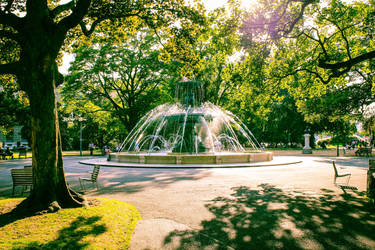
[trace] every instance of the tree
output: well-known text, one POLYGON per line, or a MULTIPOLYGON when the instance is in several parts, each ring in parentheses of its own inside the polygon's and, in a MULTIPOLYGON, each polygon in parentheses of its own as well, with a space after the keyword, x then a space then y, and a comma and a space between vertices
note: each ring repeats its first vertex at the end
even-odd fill
POLYGON ((223 7, 215 10, 209 13, 207 24, 208 28, 202 31, 197 41, 196 48, 197 54, 200 59, 198 68, 195 73, 195 78, 203 83, 203 87, 205 95, 205 99, 215 104, 222 105, 226 102, 226 98, 231 90, 235 87, 230 79, 235 72, 235 63, 230 61, 230 57, 238 53, 239 47, 238 25, 239 23, 241 13, 236 3, 231 3, 229 10, 228 10, 223 7))
POLYGON ((29 206, 36 210, 48 209, 54 211, 62 207, 74 207, 86 204, 86 199, 67 187, 64 172, 61 147, 61 139, 58 121, 56 97, 56 87, 64 81, 62 75, 58 72, 56 59, 68 36, 79 24, 82 31, 86 36, 92 34, 96 27, 101 24, 109 25, 111 20, 121 18, 128 27, 134 22, 141 22, 156 29, 162 26, 175 22, 179 19, 190 18, 194 21, 198 21, 199 17, 197 11, 183 5, 183 1, 177 0, 164 1, 160 0, 124 1, 117 0, 109 2, 97 0, 78 0, 59 5, 56 1, 36 0, 16 1, 10 0, 0 2, 0 35, 2 47, 1 54, 9 55, 6 60, 2 60, 0 66, 0 74, 16 75, 18 87, 26 93, 30 101, 32 134, 33 168, 33 189, 29 197, 19 207, 29 206), (3 44, 12 42, 14 50, 10 50, 3 44))
POLYGON ((74 50, 76 57, 69 71, 69 75, 62 89, 62 93, 65 101, 76 100, 78 95, 82 99, 90 100, 104 110, 109 110, 122 121, 128 132, 132 129, 143 114, 158 104, 158 100, 163 101, 163 97, 160 94, 160 86, 165 83, 168 76, 168 64, 159 60, 161 47, 158 37, 154 34, 152 30, 146 28, 136 32, 125 34, 123 39, 114 43, 110 41, 106 43, 98 42, 94 41, 91 47, 83 46, 74 50), (150 99, 156 100, 150 103, 150 99))
POLYGON ((298 54, 301 60, 292 68, 285 72, 285 75, 306 74, 311 74, 320 81, 326 84, 337 78, 341 79, 349 74, 355 74, 367 78, 371 70, 365 70, 372 64, 375 57, 375 46, 373 42, 375 18, 374 19, 375 7, 374 1, 364 2, 345 3, 339 0, 332 0, 325 5, 320 5, 318 1, 312 0, 302 0, 294 1, 284 0, 282 1, 261 1, 260 7, 246 16, 242 29, 245 38, 250 42, 256 42, 267 37, 276 42, 288 40, 296 45, 297 50, 292 50, 298 54), (301 44, 305 44, 306 49, 299 51, 301 44), (300 57, 304 55, 305 61, 300 57))
POLYGON ((0 129, 5 135, 12 129, 14 125, 22 125, 23 127, 23 138, 27 138, 31 143, 30 138, 31 134, 24 131, 29 131, 30 125, 29 119, 30 121, 29 111, 28 100, 24 93, 16 88, 11 82, 14 81, 14 77, 9 76, 0 76, 0 129))
POLYGON ((315 1, 304 0, 300 1, 277 1, 273 2, 263 1, 259 9, 247 15, 241 28, 243 43, 248 44, 267 44, 273 51, 268 59, 269 63, 268 73, 270 81, 273 85, 288 89, 295 99, 298 111, 302 113, 314 132, 330 132, 343 138, 354 131, 352 120, 362 120, 364 108, 375 101, 374 89, 374 60, 373 53, 375 46, 373 39, 375 10, 373 0, 368 3, 360 2, 350 3, 337 0, 329 1, 323 5, 315 1))

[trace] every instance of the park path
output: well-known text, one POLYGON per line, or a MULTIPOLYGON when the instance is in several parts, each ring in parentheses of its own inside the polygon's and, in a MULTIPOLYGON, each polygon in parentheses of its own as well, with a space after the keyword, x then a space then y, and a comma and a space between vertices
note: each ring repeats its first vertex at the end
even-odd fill
MULTIPOLYGON (((134 205, 140 211, 142 218, 137 225, 131 241, 131 249, 215 249, 219 248, 236 249, 256 248, 260 249, 278 248, 311 249, 342 248, 375 249, 375 222, 374 213, 369 212, 364 199, 353 192, 345 196, 342 191, 333 184, 332 160, 335 160, 341 171, 351 172, 352 176, 349 185, 357 187, 360 193, 366 190, 366 174, 368 166, 368 158, 351 158, 290 156, 290 161, 303 160, 300 164, 267 167, 220 169, 157 169, 101 168, 99 183, 101 187, 98 191, 92 188, 87 194, 91 196, 101 196, 124 201, 134 205)), ((68 181, 72 187, 78 188, 78 177, 83 176, 85 171, 93 167, 78 164, 79 157, 66 157, 64 161, 68 181)), ((3 168, 4 164, 0 162, 0 197, 10 190, 11 180, 5 175, 5 168, 18 167, 16 164, 3 168)), ((19 165, 28 163, 24 160, 19 165)))

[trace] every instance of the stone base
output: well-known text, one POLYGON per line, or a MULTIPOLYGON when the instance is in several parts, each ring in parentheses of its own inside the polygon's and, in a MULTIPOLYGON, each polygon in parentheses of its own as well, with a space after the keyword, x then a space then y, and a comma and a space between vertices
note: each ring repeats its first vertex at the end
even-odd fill
POLYGON ((312 154, 312 149, 311 148, 309 149, 304 149, 302 150, 302 154, 312 154))
POLYGON ((161 164, 182 165, 186 164, 188 165, 211 164, 215 164, 219 165, 228 164, 252 163, 256 162, 273 161, 273 152, 253 152, 235 153, 227 152, 215 154, 213 153, 203 154, 169 154, 167 153, 163 154, 157 153, 153 154, 143 153, 131 153, 123 152, 121 153, 111 153, 108 158, 108 161, 114 162, 134 164, 161 164))

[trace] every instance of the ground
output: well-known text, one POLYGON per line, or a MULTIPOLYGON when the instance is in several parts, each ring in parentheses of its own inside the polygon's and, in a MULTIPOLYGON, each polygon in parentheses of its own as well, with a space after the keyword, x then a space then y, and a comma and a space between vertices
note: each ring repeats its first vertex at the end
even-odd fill
MULTIPOLYGON (((366 175, 368 167, 368 158, 344 157, 290 156, 291 161, 302 160, 301 164, 268 167, 221 169, 138 169, 101 167, 99 178, 100 189, 91 188, 88 195, 111 198, 127 202, 135 206, 140 212, 142 217, 133 234, 130 249, 203 249, 253 249, 285 248, 292 249, 375 249, 375 213, 363 197, 366 186, 366 175), (348 185, 358 187, 358 193, 348 192, 347 196, 333 182, 332 160, 335 160, 340 171, 351 172, 352 176, 348 185)), ((30 165, 30 159, 0 161, 0 198, 8 197, 11 192, 11 182, 9 169, 30 165)), ((64 157, 67 179, 71 187, 79 189, 78 177, 85 176, 85 172, 93 167, 78 164, 79 160, 88 158, 72 157, 64 157)))

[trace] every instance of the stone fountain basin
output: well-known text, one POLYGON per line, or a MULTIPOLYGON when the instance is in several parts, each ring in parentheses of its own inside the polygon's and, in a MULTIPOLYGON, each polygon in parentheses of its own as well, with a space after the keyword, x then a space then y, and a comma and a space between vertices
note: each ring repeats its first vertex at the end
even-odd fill
POLYGON ((178 165, 194 165, 207 164, 222 165, 229 164, 252 163, 269 161, 273 160, 273 152, 232 152, 210 153, 191 154, 163 153, 136 153, 122 152, 120 153, 111 153, 108 158, 108 161, 112 162, 132 164, 155 164, 178 165))

